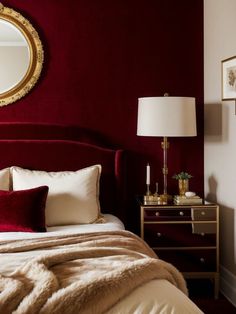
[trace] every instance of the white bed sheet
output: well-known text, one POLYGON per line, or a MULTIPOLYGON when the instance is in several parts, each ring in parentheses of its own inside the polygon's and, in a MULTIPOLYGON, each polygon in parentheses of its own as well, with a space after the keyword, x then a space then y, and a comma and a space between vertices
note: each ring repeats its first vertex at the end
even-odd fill
POLYGON ((47 232, 39 232, 35 233, 29 232, 0 232, 0 240, 15 240, 31 238, 50 237, 52 236, 65 235, 77 233, 84 233, 104 231, 121 230, 125 229, 124 225, 119 218, 113 215, 109 214, 103 214, 105 222, 89 224, 70 225, 60 226, 47 227, 47 232))
MULTIPOLYGON (((106 314, 204 314, 186 295, 166 280, 152 280, 136 289, 109 310, 106 314)), ((123 224, 116 216, 109 214, 104 214, 105 222, 103 223, 90 224, 48 227, 47 232, 41 233, 17 232, 4 232, 0 233, 0 241, 9 240, 14 240, 31 238, 46 237, 79 233, 84 233, 104 231, 121 230, 125 229, 123 224)), ((7 263, 7 258, 1 257, 0 272, 4 270, 4 264, 7 263)), ((10 272, 18 266, 13 263, 9 269, 10 272)), ((30 253, 31 258, 34 254, 30 253)))

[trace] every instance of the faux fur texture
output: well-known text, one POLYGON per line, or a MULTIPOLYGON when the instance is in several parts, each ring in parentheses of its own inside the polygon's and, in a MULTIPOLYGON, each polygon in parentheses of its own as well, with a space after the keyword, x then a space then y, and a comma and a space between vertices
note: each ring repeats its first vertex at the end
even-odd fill
POLYGON ((75 235, 5 242, 0 243, 0 252, 3 257, 7 253, 7 258, 22 261, 25 253, 28 257, 31 250, 34 257, 22 264, 12 273, 7 276, 0 275, 0 313, 28 314, 39 313, 44 314, 48 313, 52 314, 93 313, 103 313, 136 288, 150 280, 159 278, 168 280, 187 294, 185 282, 182 276, 175 267, 157 258, 155 254, 143 240, 128 231, 92 233, 81 235, 75 235))

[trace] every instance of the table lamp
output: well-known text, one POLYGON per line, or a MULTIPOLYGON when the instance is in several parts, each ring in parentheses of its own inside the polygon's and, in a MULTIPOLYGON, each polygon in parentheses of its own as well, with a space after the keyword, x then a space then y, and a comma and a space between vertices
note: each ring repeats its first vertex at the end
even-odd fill
POLYGON ((195 98, 191 97, 180 97, 164 96, 162 97, 146 97, 138 99, 138 110, 137 133, 138 136, 142 136, 163 137, 163 142, 161 143, 163 150, 163 185, 162 204, 168 203, 167 182, 168 169, 167 164, 167 150, 169 147, 168 137, 182 137, 195 136, 197 135, 196 128, 196 121, 195 98))

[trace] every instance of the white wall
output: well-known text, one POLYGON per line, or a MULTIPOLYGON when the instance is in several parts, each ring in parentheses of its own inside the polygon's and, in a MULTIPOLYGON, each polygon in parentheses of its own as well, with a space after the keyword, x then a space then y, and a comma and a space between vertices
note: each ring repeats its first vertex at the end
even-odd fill
POLYGON ((235 216, 236 206, 236 106, 234 101, 221 101, 221 61, 228 58, 236 55, 236 0, 204 0, 204 62, 205 126, 204 156, 205 168, 205 195, 208 200, 215 201, 220 204, 220 251, 221 281, 221 290, 236 306, 236 220, 235 216))

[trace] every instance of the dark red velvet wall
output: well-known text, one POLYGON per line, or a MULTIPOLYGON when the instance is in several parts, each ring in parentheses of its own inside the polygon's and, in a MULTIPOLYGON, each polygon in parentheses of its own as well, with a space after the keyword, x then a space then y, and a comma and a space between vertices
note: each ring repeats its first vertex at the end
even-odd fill
MULTIPOLYGON (((39 81, 29 94, 16 103, 0 108, 0 122, 22 122, 70 124, 96 131, 108 139, 110 143, 127 150, 128 186, 130 199, 134 194, 145 192, 145 166, 148 161, 151 165, 151 175, 152 185, 157 180, 162 187, 161 167, 162 163, 162 154, 159 138, 136 137, 137 103, 138 97, 149 96, 161 96, 167 91, 173 96, 194 96, 197 101, 198 127, 198 138, 170 139, 171 145, 169 152, 169 171, 170 177, 175 171, 184 170, 191 172, 194 176, 190 184, 191 189, 202 195, 203 191, 203 0, 69 0, 7 0, 2 3, 19 11, 30 20, 38 31, 44 46, 45 60, 43 71, 39 81)), ((177 185, 173 179, 169 178, 169 192, 175 193, 177 185)))

